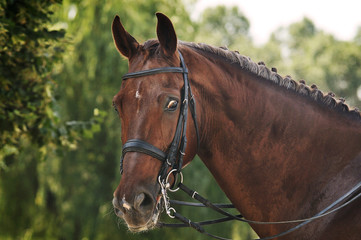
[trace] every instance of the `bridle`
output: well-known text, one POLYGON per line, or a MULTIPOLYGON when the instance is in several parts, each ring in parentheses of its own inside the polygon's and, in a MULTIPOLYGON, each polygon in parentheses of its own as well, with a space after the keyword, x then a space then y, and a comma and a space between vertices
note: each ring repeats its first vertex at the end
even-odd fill
POLYGON ((163 73, 182 73, 184 82, 181 95, 182 96, 179 116, 174 136, 171 144, 166 152, 163 151, 151 144, 140 139, 129 139, 123 146, 122 155, 120 163, 120 172, 123 173, 123 159, 127 152, 138 152, 146 154, 160 160, 162 163, 158 176, 158 180, 160 184, 167 184, 167 179, 172 172, 174 175, 181 174, 181 171, 187 143, 186 135, 188 111, 188 101, 190 105, 190 110, 194 123, 197 139, 197 143, 199 146, 199 131, 197 123, 196 110, 196 105, 194 97, 191 90, 188 78, 188 70, 184 62, 184 59, 180 51, 178 51, 180 60, 180 67, 170 67, 156 68, 134 72, 125 74, 122 78, 123 81, 128 79, 163 73))
POLYGON ((130 139, 123 145, 122 156, 120 162, 120 172, 122 175, 124 155, 129 152, 139 152, 148 155, 161 161, 162 165, 158 174, 158 182, 160 186, 166 212, 169 217, 178 219, 184 224, 169 224, 161 223, 157 226, 164 227, 191 227, 202 233, 214 238, 224 240, 228 239, 210 234, 203 229, 202 225, 206 225, 234 220, 255 224, 282 224, 299 223, 299 224, 279 234, 263 238, 256 240, 267 240, 283 236, 290 233, 315 220, 333 213, 345 207, 357 199, 361 197, 361 181, 345 194, 321 211, 310 218, 286 221, 268 222, 255 221, 244 219, 242 215, 232 215, 221 208, 233 208, 233 204, 213 204, 195 191, 188 188, 182 183, 183 177, 181 172, 187 143, 186 133, 188 110, 188 101, 190 106, 190 110, 194 123, 197 139, 197 149, 200 143, 199 131, 197 123, 196 108, 195 100, 191 90, 188 78, 188 72, 181 52, 178 50, 180 61, 180 67, 170 67, 156 68, 128 73, 122 76, 123 81, 128 79, 163 73, 183 73, 184 85, 182 89, 182 96, 179 116, 175 132, 174 137, 167 151, 163 151, 151 144, 139 139, 130 139), (224 218, 208 221, 198 222, 194 222, 176 212, 174 208, 170 207, 170 203, 189 206, 202 207, 207 207, 225 216, 224 218), (168 199, 167 191, 175 191, 180 188, 192 198, 200 202, 200 204, 171 200, 168 199), (169 177, 172 173, 175 180, 179 174, 181 179, 176 189, 171 189, 169 182, 169 177))

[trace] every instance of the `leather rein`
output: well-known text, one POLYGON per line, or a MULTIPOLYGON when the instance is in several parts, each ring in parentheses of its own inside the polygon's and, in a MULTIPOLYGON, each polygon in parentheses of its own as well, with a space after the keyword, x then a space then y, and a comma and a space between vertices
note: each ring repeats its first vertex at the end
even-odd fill
POLYGON ((128 79, 163 73, 182 73, 184 82, 180 111, 178 120, 173 140, 166 152, 158 148, 151 144, 139 139, 130 139, 123 145, 122 156, 120 162, 120 173, 123 174, 123 164, 124 156, 129 152, 139 152, 148 155, 161 161, 162 165, 158 174, 158 182, 160 185, 163 202, 167 215, 171 218, 175 218, 184 223, 177 224, 158 223, 158 227, 191 227, 204 234, 216 239, 225 240, 229 239, 217 236, 206 232, 202 226, 234 220, 240 221, 253 224, 282 224, 299 223, 298 225, 276 235, 263 238, 255 239, 256 240, 267 240, 283 236, 296 230, 316 219, 320 218, 335 212, 348 205, 352 202, 361 197, 361 181, 349 191, 341 197, 320 212, 309 218, 287 221, 266 222, 249 220, 245 219, 241 214, 233 215, 222 209, 225 208, 234 208, 233 204, 214 204, 193 190, 183 184, 182 166, 187 142, 186 133, 188 110, 188 105, 190 105, 190 111, 193 119, 197 137, 197 147, 199 147, 200 140, 196 114, 196 105, 194 97, 191 90, 188 78, 188 72, 181 52, 178 50, 180 61, 180 67, 170 67, 156 68, 124 74, 122 78, 123 81, 128 79), (198 222, 194 222, 178 213, 170 204, 198 207, 207 207, 225 216, 225 217, 213 220, 198 222), (201 203, 186 202, 169 199, 167 191, 175 192, 180 189, 193 198, 201 203), (174 190, 168 181, 171 174, 173 174, 175 181, 180 175, 180 181, 174 190))

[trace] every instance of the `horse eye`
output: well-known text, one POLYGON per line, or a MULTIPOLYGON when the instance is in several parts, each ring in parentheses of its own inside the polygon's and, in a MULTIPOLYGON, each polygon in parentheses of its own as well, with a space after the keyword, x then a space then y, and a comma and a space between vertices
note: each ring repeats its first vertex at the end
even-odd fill
POLYGON ((170 111, 174 111, 176 110, 178 105, 178 101, 173 99, 174 100, 170 100, 167 105, 166 110, 170 111))

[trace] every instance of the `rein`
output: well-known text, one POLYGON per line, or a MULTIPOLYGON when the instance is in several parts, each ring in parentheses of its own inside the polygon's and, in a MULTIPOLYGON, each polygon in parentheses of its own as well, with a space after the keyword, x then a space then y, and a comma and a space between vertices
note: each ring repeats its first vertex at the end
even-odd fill
POLYGON ((200 207, 207 207, 225 216, 224 218, 199 222, 194 222, 176 213, 174 209, 175 214, 170 218, 176 218, 184 223, 180 224, 159 223, 158 227, 191 227, 204 234, 216 239, 225 240, 232 240, 229 239, 213 235, 205 231, 202 226, 229 221, 235 220, 251 224, 262 224, 266 225, 275 224, 283 224, 300 223, 300 224, 276 235, 263 238, 255 239, 253 240, 269 240, 286 235, 296 230, 317 219, 324 217, 337 211, 347 206, 361 197, 361 181, 350 190, 331 204, 318 213, 311 217, 302 219, 270 222, 258 221, 245 219, 242 215, 233 215, 223 210, 222 208, 234 208, 233 204, 214 204, 186 186, 182 183, 178 183, 178 187, 192 198, 200 202, 200 204, 189 202, 178 201, 170 200, 170 203, 187 206, 200 207))
POLYGON ((165 152, 151 144, 139 139, 130 139, 123 145, 122 156, 120 162, 120 173, 123 174, 123 164, 124 156, 129 152, 138 152, 146 154, 161 161, 162 165, 158 174, 158 182, 160 186, 163 202, 167 215, 171 218, 175 218, 184 223, 177 224, 158 223, 157 227, 191 227, 204 234, 216 239, 225 240, 229 239, 213 235, 205 231, 205 229, 201 226, 235 220, 253 224, 280 224, 301 223, 279 234, 255 240, 267 240, 283 236, 296 230, 316 219, 320 218, 335 212, 345 207, 357 199, 361 197, 361 193, 357 193, 361 188, 361 181, 349 191, 320 212, 309 218, 295 220, 285 221, 267 222, 248 220, 241 215, 233 215, 223 210, 223 208, 234 208, 232 204, 214 204, 183 184, 182 166, 187 142, 186 133, 188 110, 188 102, 190 106, 190 111, 193 119, 197 137, 197 148, 199 147, 200 141, 199 132, 196 115, 196 103, 189 84, 188 73, 182 54, 178 50, 181 66, 179 67, 169 67, 157 68, 124 74, 122 80, 163 73, 183 73, 184 85, 182 89, 182 98, 179 116, 173 140, 167 152, 165 152), (198 222, 194 222, 178 213, 170 204, 198 207, 207 207, 225 216, 225 217, 213 220, 198 222), (167 193, 169 191, 174 192, 180 189, 192 198, 200 202, 198 203, 170 200, 167 193), (175 183, 179 175, 181 179, 174 190, 168 181, 170 174, 174 174, 175 183))

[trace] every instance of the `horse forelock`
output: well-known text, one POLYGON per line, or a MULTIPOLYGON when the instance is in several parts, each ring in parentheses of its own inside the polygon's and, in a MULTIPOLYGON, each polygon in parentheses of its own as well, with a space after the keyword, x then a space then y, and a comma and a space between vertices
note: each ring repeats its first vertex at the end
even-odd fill
POLYGON ((151 39, 144 42, 143 47, 145 49, 151 53, 154 54, 157 49, 159 45, 159 41, 155 39, 151 39))
POLYGON ((159 40, 155 39, 152 39, 148 40, 141 45, 141 47, 143 54, 142 54, 144 59, 142 60, 145 62, 152 59, 159 60, 163 61, 173 66, 174 62, 171 61, 174 61, 176 58, 178 61, 178 56, 175 58, 168 57, 163 54, 162 53, 160 50, 161 46, 160 45, 159 40))
POLYGON ((179 41, 179 44, 198 50, 201 50, 222 57, 227 61, 238 64, 243 69, 254 74, 263 79, 270 81, 279 86, 307 97, 330 108, 342 113, 346 113, 353 118, 361 121, 361 114, 358 108, 351 109, 345 102, 344 98, 335 99, 335 94, 331 92, 327 93, 324 93, 320 90, 314 84, 310 86, 306 85, 304 79, 298 82, 294 80, 288 75, 284 77, 278 74, 275 68, 270 69, 265 66, 264 62, 255 63, 248 57, 242 55, 235 51, 231 51, 223 47, 216 47, 201 43, 196 43, 179 41))

